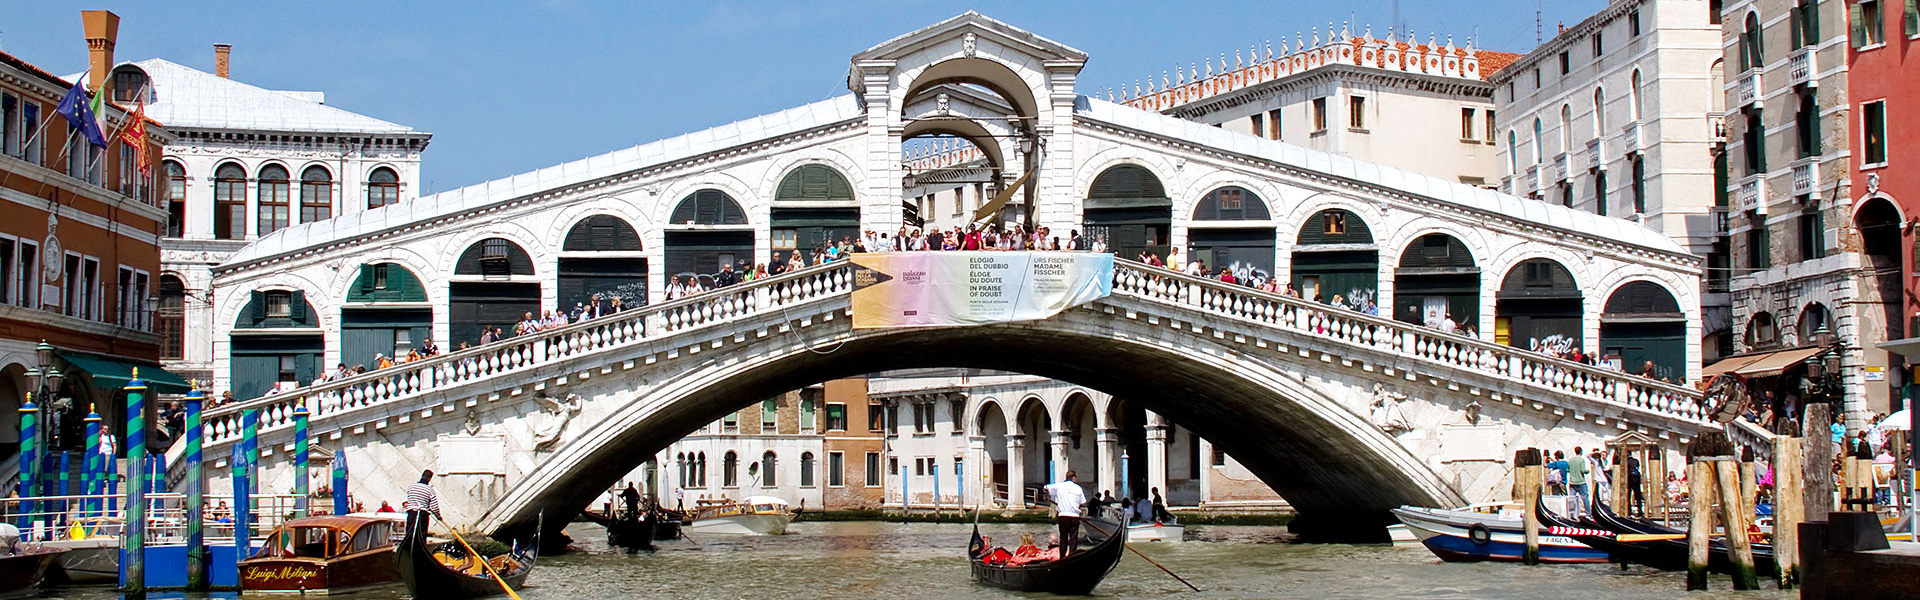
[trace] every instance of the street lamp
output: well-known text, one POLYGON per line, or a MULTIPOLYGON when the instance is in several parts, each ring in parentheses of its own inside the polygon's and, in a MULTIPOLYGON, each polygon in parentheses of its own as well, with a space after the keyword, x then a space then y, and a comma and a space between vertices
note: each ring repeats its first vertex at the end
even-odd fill
POLYGON ((1823 324, 1809 336, 1821 350, 1803 361, 1806 373, 1802 383, 1808 402, 1822 402, 1831 403, 1838 402, 1843 395, 1841 364, 1842 357, 1834 336, 1825 326, 1823 324))
POLYGON ((45 447, 50 450, 60 448, 60 444, 63 440, 62 429, 65 425, 64 411, 72 403, 68 400, 58 398, 61 393, 65 377, 53 364, 55 348, 43 340, 36 350, 37 368, 29 368, 26 373, 27 387, 34 392, 34 399, 47 418, 43 419, 45 434, 48 442, 45 447))

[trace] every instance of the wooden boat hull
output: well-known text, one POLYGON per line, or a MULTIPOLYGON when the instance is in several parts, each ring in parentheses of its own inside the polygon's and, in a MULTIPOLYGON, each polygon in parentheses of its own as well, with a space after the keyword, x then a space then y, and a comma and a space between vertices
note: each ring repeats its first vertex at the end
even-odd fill
POLYGON ((697 535, 785 535, 788 524, 794 519, 793 513, 785 514, 747 514, 708 518, 695 520, 687 525, 689 533, 697 535))
POLYGON ((96 536, 83 539, 50 541, 45 543, 46 547, 66 550, 46 573, 46 582, 54 584, 80 584, 115 583, 119 582, 120 558, 119 538, 115 536, 96 536))
POLYGON ((247 559, 239 564, 239 575, 242 592, 248 594, 269 594, 284 593, 325 595, 402 583, 395 559, 394 547, 388 546, 336 559, 278 558, 247 559))
POLYGON ((20 552, 9 556, 0 556, 0 598, 28 597, 36 594, 49 569, 65 551, 57 548, 39 548, 20 552))
MULTIPOLYGON (((429 543, 425 526, 406 532, 396 551, 396 567, 414 600, 467 600, 504 594, 499 583, 490 576, 477 577, 449 569, 433 557, 436 544, 429 543)), ((520 590, 538 559, 538 540, 536 539, 522 555, 514 557, 522 564, 520 568, 499 574, 509 587, 520 590)))
MULTIPOLYGON (((1524 562, 1526 548, 1524 526, 1519 519, 1503 519, 1495 515, 1404 506, 1392 511, 1429 550, 1446 562, 1524 562)), ((1567 536, 1539 535, 1538 558, 1543 563, 1603 563, 1609 561, 1606 553, 1567 536)))
MULTIPOLYGON (((1687 569, 1688 555, 1688 541, 1683 537, 1672 539, 1626 542, 1605 536, 1571 536, 1607 552, 1615 562, 1631 562, 1663 570, 1676 571, 1687 569)), ((1639 519, 1621 517, 1611 512, 1604 504, 1596 503, 1587 520, 1571 521, 1542 508, 1540 513, 1543 526, 1552 525, 1600 529, 1620 534, 1685 535, 1686 531, 1639 519)), ((1732 562, 1723 538, 1713 540, 1710 547, 1709 570, 1724 573, 1731 572, 1732 562)), ((1770 573, 1776 569, 1771 545, 1763 543, 1752 544, 1752 552, 1757 572, 1770 573)))
POLYGON ((679 539, 681 535, 682 520, 669 513, 657 513, 653 515, 655 520, 651 522, 651 532, 645 531, 648 521, 631 521, 611 518, 605 514, 593 511, 581 511, 582 517, 609 530, 609 545, 625 548, 642 548, 652 546, 648 541, 667 541, 679 539))
POLYGON ((1031 592, 1045 592, 1064 595, 1088 595, 1117 564, 1125 551, 1127 528, 1117 522, 1088 518, 1081 523, 1082 535, 1085 539, 1077 552, 1059 560, 1011 567, 991 565, 978 560, 977 556, 969 556, 973 579, 979 584, 1011 590, 1031 592))

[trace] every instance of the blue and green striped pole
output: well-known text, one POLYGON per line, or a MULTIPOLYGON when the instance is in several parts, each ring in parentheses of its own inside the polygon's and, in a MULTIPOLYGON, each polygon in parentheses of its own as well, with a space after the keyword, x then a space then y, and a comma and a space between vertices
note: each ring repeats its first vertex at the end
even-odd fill
POLYGON ((104 508, 103 503, 99 496, 104 478, 105 462, 101 455, 100 438, 103 419, 90 403, 89 412, 85 418, 86 444, 85 456, 83 462, 83 494, 87 496, 82 502, 82 513, 92 515, 100 513, 104 508))
POLYGON ((246 461, 246 452, 243 444, 237 444, 232 447, 232 457, 230 458, 233 504, 234 557, 237 562, 251 556, 251 524, 252 512, 250 508, 251 485, 248 474, 249 466, 246 461))
POLYGON ((258 445, 258 436, 260 413, 258 409, 247 409, 242 412, 242 432, 241 445, 245 453, 245 467, 247 471, 249 514, 258 514, 258 501, 252 497, 258 480, 258 468, 260 455, 258 445))
POLYGON ((143 596, 145 592, 144 567, 144 550, 146 526, 147 459, 145 406, 146 386, 135 367, 132 372, 132 378, 124 389, 127 393, 127 429, 128 455, 132 480, 128 487, 128 503, 125 523, 127 533, 123 541, 124 550, 122 591, 134 596, 143 596))
POLYGON ((295 473, 294 488, 295 497, 294 518, 308 517, 310 480, 309 465, 309 443, 308 439, 310 414, 303 400, 295 407, 293 414, 295 427, 294 438, 294 465, 295 473))
POLYGON ((17 512, 22 515, 18 528, 24 531, 31 531, 33 514, 36 510, 35 502, 31 498, 37 496, 37 488, 39 460, 37 448, 38 436, 37 418, 40 408, 33 402, 33 395, 30 391, 27 395, 27 400, 19 409, 19 418, 21 426, 18 494, 22 499, 17 512))
MULTIPOLYGON (((57 495, 64 497, 73 495, 71 486, 72 482, 70 475, 71 467, 71 453, 65 450, 58 450, 58 484, 56 488, 57 495)), ((54 515, 55 520, 64 519, 68 511, 69 500, 64 498, 58 501, 58 515, 54 515)), ((55 525, 65 525, 56 521, 55 525)))
POLYGON ((348 494, 348 467, 344 448, 336 448, 332 463, 332 478, 334 514, 339 515, 345 515, 351 512, 350 500, 348 494))
POLYGON ((188 591, 206 591, 209 587, 208 571, 210 560, 204 538, 204 494, 202 446, 202 413, 204 402, 204 393, 194 388, 185 398, 185 458, 187 465, 186 485, 187 489, 187 557, 188 591))

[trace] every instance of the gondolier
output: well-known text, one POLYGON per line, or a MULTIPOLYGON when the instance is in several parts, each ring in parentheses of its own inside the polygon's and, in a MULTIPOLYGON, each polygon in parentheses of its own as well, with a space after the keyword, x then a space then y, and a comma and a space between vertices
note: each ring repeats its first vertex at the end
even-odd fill
POLYGON ((430 484, 434 474, 432 470, 425 470, 418 482, 409 486, 406 493, 406 500, 403 506, 407 514, 407 529, 410 534, 418 526, 420 531, 425 531, 432 525, 429 516, 441 517, 437 494, 430 484))
POLYGON ((1070 469, 1065 474, 1063 481, 1047 485, 1045 489, 1056 508, 1060 539, 1060 556, 1064 558, 1078 549, 1080 520, 1082 515, 1082 507, 1087 501, 1084 491, 1076 481, 1078 475, 1070 469))

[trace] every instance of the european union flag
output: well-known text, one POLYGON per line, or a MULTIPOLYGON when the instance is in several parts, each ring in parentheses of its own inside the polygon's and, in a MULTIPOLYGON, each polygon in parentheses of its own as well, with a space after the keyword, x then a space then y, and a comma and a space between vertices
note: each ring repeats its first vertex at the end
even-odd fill
POLYGON ((88 97, 82 83, 76 82, 55 109, 58 114, 65 117, 71 127, 80 131, 95 146, 104 148, 107 144, 106 137, 88 104, 88 97))

